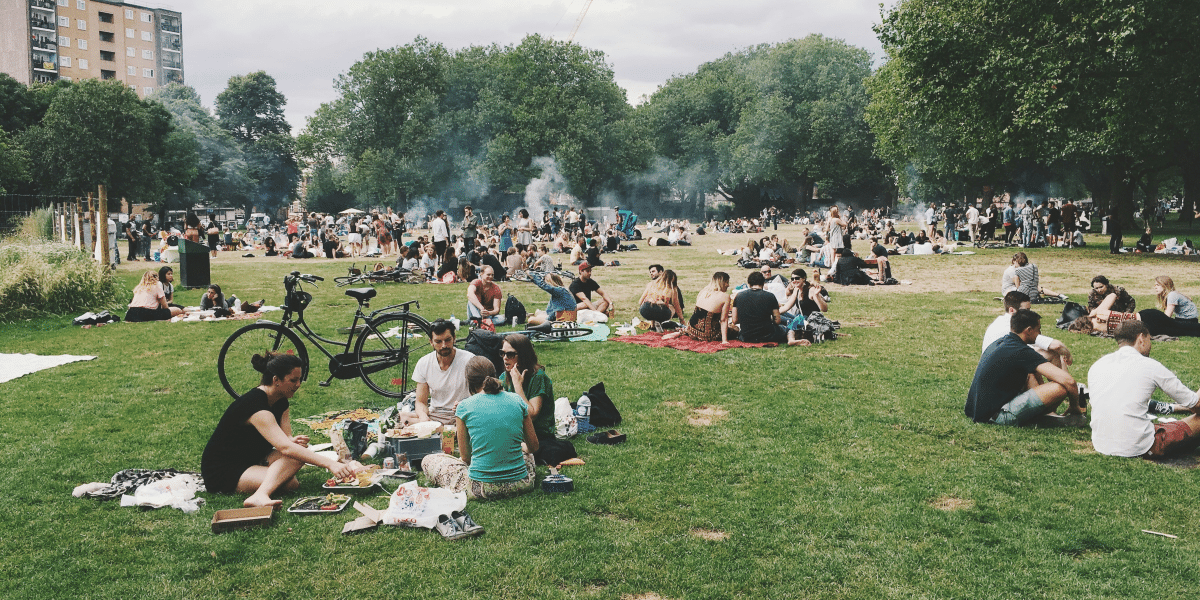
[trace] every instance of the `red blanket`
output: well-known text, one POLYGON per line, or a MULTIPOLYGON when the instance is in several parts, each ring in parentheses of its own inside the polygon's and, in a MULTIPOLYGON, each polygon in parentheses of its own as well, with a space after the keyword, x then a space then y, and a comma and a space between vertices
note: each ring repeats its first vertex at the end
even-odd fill
POLYGON ((772 342, 762 343, 747 343, 736 340, 732 340, 723 345, 720 341, 706 342, 697 341, 685 336, 680 336, 667 340, 662 339, 663 333, 648 332, 639 335, 610 338, 610 341, 622 342, 642 345, 650 347, 668 347, 676 349, 708 354, 735 348, 751 348, 774 347, 778 345, 772 342))

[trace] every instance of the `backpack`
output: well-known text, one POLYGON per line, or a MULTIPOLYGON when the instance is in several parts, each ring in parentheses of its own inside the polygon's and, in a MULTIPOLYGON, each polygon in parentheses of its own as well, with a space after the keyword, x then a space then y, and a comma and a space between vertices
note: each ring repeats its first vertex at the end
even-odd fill
POLYGON ((611 427, 620 424, 622 418, 616 406, 605 392, 604 383, 600 382, 592 387, 586 394, 591 402, 590 424, 598 428, 603 427, 611 427))
POLYGON ((498 374, 506 372, 500 353, 504 338, 494 332, 477 328, 470 331, 464 349, 477 356, 483 356, 492 362, 498 374))
POLYGON ((513 295, 509 293, 505 305, 505 320, 511 323, 515 317, 517 323, 522 324, 526 323, 527 313, 525 306, 513 295))
POLYGON ((1056 324, 1059 329, 1066 329, 1077 319, 1088 314, 1088 310, 1083 306, 1075 302, 1066 302, 1061 315, 1056 324))
POLYGON ((806 317, 802 338, 807 339, 816 344, 829 340, 837 339, 836 330, 841 327, 839 322, 831 320, 819 311, 815 311, 806 317))

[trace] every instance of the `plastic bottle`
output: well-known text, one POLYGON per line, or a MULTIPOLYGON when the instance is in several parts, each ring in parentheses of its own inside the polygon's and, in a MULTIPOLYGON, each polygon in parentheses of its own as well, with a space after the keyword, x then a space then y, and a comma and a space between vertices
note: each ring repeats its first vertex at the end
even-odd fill
POLYGON ((590 398, 585 394, 579 398, 576 405, 577 421, 581 424, 585 425, 590 424, 591 404, 590 398))
POLYGON ((454 326, 457 331, 460 327, 461 321, 453 314, 449 320, 454 326))

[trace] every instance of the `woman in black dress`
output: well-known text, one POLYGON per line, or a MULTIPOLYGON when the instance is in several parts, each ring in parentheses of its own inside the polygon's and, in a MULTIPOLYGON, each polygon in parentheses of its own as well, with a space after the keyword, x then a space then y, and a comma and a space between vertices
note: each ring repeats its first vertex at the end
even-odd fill
POLYGON ((244 501, 244 506, 279 506, 281 502, 270 497, 281 487, 288 491, 296 490, 300 484, 295 476, 306 463, 326 468, 336 477, 347 477, 362 470, 363 466, 355 461, 344 463, 319 455, 308 449, 309 436, 292 436, 290 420, 289 401, 302 384, 303 360, 296 355, 267 353, 253 356, 252 364, 262 375, 260 385, 236 400, 227 408, 203 453, 201 470, 208 492, 252 494, 244 501))

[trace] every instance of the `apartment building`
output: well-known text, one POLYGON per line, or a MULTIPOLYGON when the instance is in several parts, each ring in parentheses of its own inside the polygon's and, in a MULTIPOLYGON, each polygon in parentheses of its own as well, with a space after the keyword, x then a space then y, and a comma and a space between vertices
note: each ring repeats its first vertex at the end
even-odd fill
POLYGON ((185 83, 184 70, 181 13, 111 0, 0 0, 0 69, 24 84, 92 78, 115 79, 127 85, 143 98, 167 83, 185 83))

